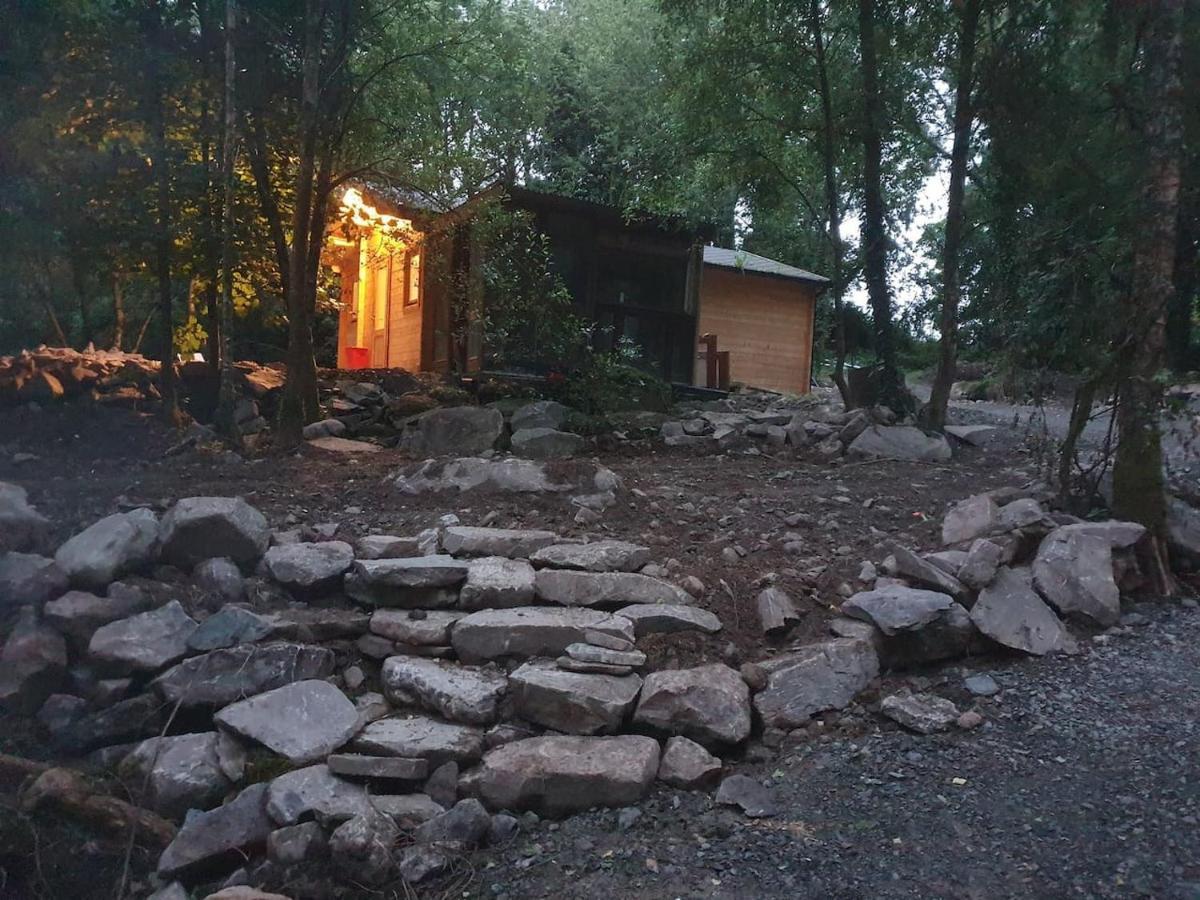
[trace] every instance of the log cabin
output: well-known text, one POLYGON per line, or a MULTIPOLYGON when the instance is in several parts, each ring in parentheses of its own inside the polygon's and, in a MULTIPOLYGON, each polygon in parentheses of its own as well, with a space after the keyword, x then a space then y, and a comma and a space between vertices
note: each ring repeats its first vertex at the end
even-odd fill
POLYGON ((482 246, 471 238, 471 218, 484 202, 496 201, 529 214, 538 230, 549 237, 553 267, 564 282, 578 314, 597 324, 595 349, 608 349, 623 337, 637 344, 662 378, 677 384, 727 388, 731 382, 793 394, 807 393, 811 379, 813 327, 816 299, 828 279, 755 254, 704 245, 705 231, 660 217, 630 216, 613 207, 509 185, 494 187, 448 210, 437 210, 421 199, 374 185, 356 184, 347 188, 329 233, 324 260, 341 276, 337 366, 346 369, 402 368, 411 371, 474 372, 487 366, 487 350, 477 312, 486 304, 481 274, 482 246))

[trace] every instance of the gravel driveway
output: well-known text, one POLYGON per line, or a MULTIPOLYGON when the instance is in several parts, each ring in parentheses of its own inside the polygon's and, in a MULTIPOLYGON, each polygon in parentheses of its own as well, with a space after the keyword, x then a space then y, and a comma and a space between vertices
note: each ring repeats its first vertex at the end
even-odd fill
MULTIPOLYGON (((616 811, 595 812, 560 823, 534 823, 511 847, 479 860, 473 874, 465 873, 453 895, 498 898, 556 897, 889 898, 1111 897, 1200 899, 1200 611, 1176 606, 1142 606, 1131 624, 1085 643, 1081 655, 1034 660, 988 659, 906 680, 982 712, 987 722, 977 731, 922 737, 902 732, 873 713, 874 703, 834 718, 798 742, 773 750, 753 748, 764 760, 738 768, 771 783, 781 810, 774 818, 753 820, 713 804, 706 794, 659 790, 638 808, 641 815, 623 831, 616 811), (971 699, 962 686, 963 674, 990 672, 1002 690, 992 698, 971 699)), ((890 679, 884 692, 904 683, 890 679)))

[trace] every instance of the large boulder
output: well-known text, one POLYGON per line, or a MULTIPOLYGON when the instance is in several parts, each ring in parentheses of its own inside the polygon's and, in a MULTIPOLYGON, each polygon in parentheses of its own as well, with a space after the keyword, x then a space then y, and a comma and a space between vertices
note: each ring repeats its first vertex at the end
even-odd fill
POLYGON ((164 516, 160 523, 159 536, 162 557, 168 562, 188 569, 205 560, 215 557, 226 557, 240 564, 255 563, 266 551, 270 541, 270 530, 264 515, 240 498, 218 497, 192 497, 179 500, 164 516))
POLYGON ((150 738, 140 743, 120 764, 118 772, 138 803, 171 818, 181 818, 191 809, 206 809, 219 802, 232 785, 232 780, 227 772, 228 758, 231 754, 230 739, 218 733, 209 732, 150 738))
POLYGON ((569 407, 555 401, 545 400, 540 400, 528 403, 520 407, 513 412, 510 419, 511 428, 515 432, 525 429, 540 428, 558 429, 566 420, 571 411, 569 407))
POLYGON ((1116 520, 1107 520, 1103 521, 1086 521, 1061 526, 1053 533, 1061 536, 1079 533, 1086 534, 1101 538, 1107 542, 1112 550, 1123 550, 1132 548, 1146 536, 1147 529, 1139 523, 1116 520))
POLYGON ((509 680, 515 714, 526 720, 560 732, 585 735, 613 733, 619 731, 626 715, 633 707, 643 681, 636 675, 619 676, 580 673, 565 671, 548 662, 535 661, 524 664, 510 675, 509 680))
POLYGON ((480 728, 437 720, 424 716, 399 717, 389 716, 367 724, 352 742, 353 749, 359 752, 406 758, 427 760, 432 768, 447 762, 470 763, 479 759, 484 749, 484 733, 480 728))
POLYGON ((971 619, 980 632, 1000 644, 1027 653, 1040 656, 1050 652, 1071 650, 1075 643, 1051 608, 1039 597, 1033 586, 1032 574, 1028 568, 1002 568, 990 585, 981 591, 970 612, 971 619))
POLYGON ((739 743, 749 735, 751 724, 749 688, 738 672, 723 664, 715 663, 694 668, 654 672, 646 677, 634 717, 635 722, 661 733, 684 736, 706 745, 727 745, 739 743))
POLYGON ((21 610, 0 654, 0 707, 17 714, 32 715, 50 695, 56 692, 64 681, 68 659, 66 644, 62 636, 52 629, 40 623, 32 606, 21 610))
POLYGON ((631 572, 587 572, 568 570, 542 569, 537 572, 535 582, 537 596, 544 601, 572 607, 587 607, 661 603, 677 605, 686 605, 692 602, 692 597, 681 588, 653 577, 631 572))
POLYGON ((498 672, 465 667, 457 664, 410 656, 395 656, 387 659, 382 667, 381 678, 385 693, 392 702, 422 707, 439 713, 449 719, 469 724, 490 724, 496 720, 499 702, 508 689, 507 678, 498 672))
POLYGON ((49 534, 50 522, 29 504, 27 492, 18 485, 0 481, 0 552, 37 550, 43 547, 49 534))
POLYGON ((462 526, 452 526, 445 529, 442 539, 442 547, 445 552, 454 556, 526 558, 557 541, 558 537, 554 532, 539 530, 511 529, 462 526))
POLYGON ((1166 521, 1168 541, 1173 551, 1191 559, 1200 558, 1200 510, 1181 498, 1174 496, 1168 496, 1166 521))
POLYGON ((816 713, 843 708, 879 674, 878 655, 870 641, 850 638, 840 638, 808 646, 796 651, 767 659, 758 664, 767 679, 766 687, 754 696, 754 706, 766 726, 788 729, 804 726, 816 713))
POLYGON ((945 594, 892 585, 883 588, 854 595, 842 605, 841 610, 847 616, 873 624, 881 633, 877 649, 882 662, 889 667, 903 667, 963 656, 970 650, 976 632, 967 610, 945 594))
POLYGON ((35 554, 13 551, 0 554, 0 616, 15 607, 26 605, 38 608, 62 594, 68 587, 68 578, 52 559, 35 554))
POLYGON ((246 858, 242 851, 262 847, 274 826, 267 814, 266 805, 268 785, 261 783, 245 788, 231 801, 210 811, 190 816, 171 843, 160 856, 157 868, 159 876, 167 879, 193 872, 210 871, 221 866, 230 871, 246 858))
POLYGON ((243 644, 229 648, 216 650, 184 660, 155 679, 154 685, 167 701, 187 707, 201 706, 222 707, 239 700, 301 680, 327 677, 333 672, 335 659, 332 651, 326 648, 285 642, 272 642, 260 644, 243 644))
POLYGON ((295 682, 227 706, 213 717, 219 726, 265 746, 295 765, 303 765, 323 758, 346 743, 359 728, 359 716, 355 705, 336 687, 325 681, 313 679, 295 682))
POLYGON ((100 520, 66 541, 55 554, 55 562, 75 586, 98 588, 108 585, 120 575, 146 566, 154 560, 158 536, 158 520, 150 509, 136 509, 130 512, 115 514, 100 520))
POLYGON ((458 604, 461 609, 470 611, 486 609, 496 609, 526 606, 532 603, 535 597, 535 573, 529 562, 501 557, 483 557, 470 560, 467 578, 459 593, 458 604))
POLYGON ((572 569, 593 572, 635 572, 650 562, 650 551, 648 547, 617 540, 602 540, 586 543, 554 544, 538 550, 530 556, 530 562, 537 567, 572 569))
POLYGON ((895 426, 871 425, 855 438, 846 449, 849 456, 862 458, 925 461, 946 461, 952 458, 952 451, 944 436, 927 434, 914 426, 895 426))
POLYGON ((585 445, 585 439, 580 435, 570 432, 559 431, 552 428, 525 428, 514 431, 511 441, 512 452, 516 455, 527 458, 544 460, 569 458, 579 453, 585 445))
POLYGON ((179 602, 173 600, 160 608, 101 626, 92 636, 88 646, 88 656, 108 670, 122 673, 158 671, 189 654, 188 640, 198 625, 184 610, 179 602))
POLYGON ((499 411, 483 407, 463 406, 430 410, 409 420, 401 437, 400 447, 413 455, 436 456, 455 454, 478 454, 491 449, 501 434, 504 426, 503 416, 499 411))
POLYGON ((302 595, 317 594, 338 586, 344 574, 354 561, 354 551, 350 544, 340 541, 290 544, 272 547, 265 553, 264 562, 272 578, 281 585, 302 595))
POLYGON ((551 736, 519 740, 494 749, 485 756, 479 779, 479 789, 483 800, 493 808, 520 811, 530 810, 541 815, 560 816, 599 806, 623 807, 638 801, 649 789, 658 769, 660 752, 657 740, 642 736, 623 735, 607 737, 551 736))
POLYGON ((1032 565, 1033 583, 1038 592, 1062 615, 1079 615, 1107 628, 1120 620, 1120 593, 1113 575, 1112 549, 1108 538, 1088 531, 1057 529, 1043 539, 1032 565))
POLYGON ((485 610, 468 615, 457 621, 452 634, 452 643, 459 657, 468 663, 510 657, 524 659, 536 656, 554 657, 564 652, 571 643, 586 642, 586 632, 594 631, 619 637, 629 641, 634 639, 633 623, 622 617, 586 608, 526 607, 510 609, 485 610))

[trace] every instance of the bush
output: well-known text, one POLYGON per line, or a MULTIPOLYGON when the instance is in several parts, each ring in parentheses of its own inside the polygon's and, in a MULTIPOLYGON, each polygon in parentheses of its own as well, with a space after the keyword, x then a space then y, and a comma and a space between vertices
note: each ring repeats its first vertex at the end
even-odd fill
POLYGON ((673 397, 670 384, 634 365, 619 352, 608 353, 600 352, 589 356, 580 368, 568 375, 552 373, 548 380, 548 393, 560 402, 590 415, 602 415, 613 412, 629 410, 664 411, 670 407, 673 397))

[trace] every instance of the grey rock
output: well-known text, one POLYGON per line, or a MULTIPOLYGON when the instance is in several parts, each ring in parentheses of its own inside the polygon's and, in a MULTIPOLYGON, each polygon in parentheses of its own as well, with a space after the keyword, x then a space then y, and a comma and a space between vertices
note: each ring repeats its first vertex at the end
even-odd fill
POLYGON ((553 736, 526 739, 506 744, 491 751, 485 756, 479 781, 480 792, 484 801, 494 808, 518 811, 530 810, 540 815, 559 816, 598 806, 623 807, 640 800, 649 789, 658 769, 660 748, 654 739, 641 736, 624 735, 608 737, 553 736))
POLYGON ((745 815, 755 818, 775 816, 778 811, 778 805, 772 791, 746 775, 736 774, 723 779, 714 798, 718 804, 739 807, 745 815))
POLYGON ((459 593, 459 607, 465 610, 498 609, 525 606, 533 602, 535 594, 535 576, 533 568, 528 562, 500 557, 483 557, 471 560, 466 581, 459 593))
POLYGON ((44 547, 50 530, 50 522, 29 504, 27 492, 18 485, 0 481, 0 552, 37 550, 44 547))
POLYGON ((47 731, 52 738, 57 738, 64 733, 88 711, 88 701, 80 697, 68 694, 51 694, 40 707, 37 714, 37 720, 47 731))
POLYGON ((307 862, 311 863, 321 858, 327 853, 328 845, 324 831, 318 823, 310 821, 277 829, 268 836, 266 848, 268 860, 280 865, 289 866, 307 862))
POLYGON ((415 845, 407 848, 402 852, 398 864, 398 871, 405 882, 416 884, 443 873, 451 868, 456 858, 456 854, 434 845, 415 845))
POLYGON ((170 878, 217 865, 224 862, 230 870, 244 857, 239 851, 263 845, 274 827, 266 813, 267 784, 255 784, 243 790, 231 801, 215 809, 189 817, 172 842, 160 856, 157 867, 159 876, 170 878))
POLYGON ((179 819, 191 809, 206 809, 219 802, 233 784, 221 764, 220 744, 221 736, 216 732, 201 733, 151 738, 142 742, 120 764, 118 771, 137 804, 153 809, 164 816, 179 819))
POLYGON ((693 600, 687 592, 669 583, 637 573, 619 572, 589 572, 543 569, 537 572, 535 582, 537 595, 542 601, 575 607, 585 607, 659 603, 675 605, 689 605, 693 600))
MULTIPOLYGON (((931 553, 923 554, 923 559, 929 563, 937 567, 947 574, 956 577, 959 570, 967 557, 967 552, 960 550, 944 550, 931 553)), ((895 558, 891 556, 891 569, 895 572, 895 558)))
POLYGON ((157 548, 158 520, 150 509, 136 509, 127 513, 118 513, 100 520, 66 541, 55 554, 55 561, 72 584, 82 587, 104 587, 126 572, 135 571, 152 562, 157 548))
POLYGON ((834 639, 764 660, 759 664, 767 676, 767 686, 754 696, 754 705, 766 725, 782 728, 793 728, 806 725, 810 717, 820 712, 843 708, 879 674, 879 663, 877 653, 869 641, 850 639, 834 639))
POLYGON ((31 715, 39 709, 49 696, 57 691, 64 682, 68 660, 66 642, 57 632, 40 623, 32 607, 26 607, 21 610, 0 654, 0 706, 14 714, 31 715))
POLYGON ((302 594, 315 594, 327 591, 339 585, 342 576, 350 567, 354 560, 354 549, 347 543, 340 541, 323 541, 318 543, 304 543, 272 547, 265 553, 264 562, 272 578, 284 587, 302 594))
POLYGON ((371 614, 370 632, 404 644, 423 646, 444 646, 449 644, 453 625, 465 614, 457 611, 438 610, 420 611, 381 609, 371 614))
POLYGON ((357 638, 368 632, 370 615, 362 611, 340 607, 298 606, 289 607, 262 615, 271 628, 270 638, 303 642, 315 642, 357 638))
POLYGON ((445 552, 454 556, 468 556, 525 558, 558 540, 558 536, 550 531, 461 526, 445 528, 442 538, 442 547, 445 552))
POLYGON ((45 622, 59 631, 78 647, 86 647, 97 629, 107 624, 128 618, 146 609, 151 602, 149 597, 142 592, 112 593, 107 598, 81 591, 70 591, 44 605, 43 614, 45 622))
POLYGON ((302 437, 306 440, 312 440, 325 437, 340 437, 346 433, 346 425, 341 420, 334 418, 329 418, 305 425, 302 430, 302 437))
POLYGON ((1052 523, 1039 503, 1034 498, 1018 498, 1000 508, 999 519, 997 527, 999 531, 1010 531, 1037 525, 1051 527, 1052 523))
POLYGON ((1168 541, 1171 549, 1185 557, 1190 558, 1200 557, 1200 511, 1181 498, 1172 495, 1167 497, 1167 512, 1166 521, 1168 541))
POLYGON ((498 672, 471 668, 435 660, 403 656, 396 656, 385 660, 381 674, 385 695, 394 703, 415 705, 439 713, 449 719, 469 724, 490 724, 496 720, 499 702, 507 690, 507 678, 498 672))
POLYGON ((504 417, 499 411, 483 407, 462 406, 458 407, 434 409, 408 420, 405 430, 401 437, 400 447, 413 455, 438 456, 453 454, 477 454, 491 449, 504 428, 504 417))
POLYGON ((964 679, 964 685, 968 692, 975 696, 989 697, 998 693, 1000 688, 994 678, 990 675, 984 673, 969 676, 964 679))
POLYGON ((958 579, 969 588, 978 591, 991 582, 999 568, 1003 564, 1005 555, 1004 549, 998 544, 986 539, 977 539, 973 543, 957 573, 958 579))
POLYGON ((661 733, 682 735, 707 746, 739 743, 749 735, 751 723, 749 688, 738 672, 720 663, 688 669, 659 671, 650 674, 645 679, 633 721, 661 733))
POLYGON ((959 715, 959 711, 952 702, 938 696, 924 693, 912 694, 906 690, 886 697, 881 704, 881 712, 904 727, 921 734, 929 734, 951 729, 959 715))
POLYGON ((557 480, 549 475, 543 462, 516 458, 489 459, 465 457, 447 462, 428 460, 395 477, 394 482, 399 491, 410 494, 421 494, 433 491, 487 489, 510 493, 535 493, 569 491, 576 489, 576 484, 557 480))
POLYGON ((273 779, 267 787, 266 812, 277 825, 293 825, 311 812, 321 823, 341 822, 357 816, 371 813, 375 808, 364 786, 333 775, 325 764, 316 764, 288 772, 273 779))
POLYGON ((88 656, 108 668, 125 673, 136 671, 153 672, 168 666, 189 653, 188 640, 198 624, 188 616, 179 602, 173 600, 160 608, 101 626, 93 634, 88 646, 88 656))
POLYGON ((328 682, 314 679, 295 682, 227 706, 214 716, 214 721, 223 728, 263 745, 298 766, 323 758, 344 744, 357 732, 360 723, 355 705, 339 690, 328 682))
POLYGON ((911 583, 958 598, 968 594, 966 587, 955 577, 947 573, 939 567, 921 558, 906 548, 897 546, 893 552, 895 573, 911 583))
POLYGON ((68 589, 68 577, 57 565, 54 560, 43 556, 12 551, 0 554, 0 613, 22 605, 28 605, 39 609, 47 602, 53 600, 68 589))
POLYGON ((650 560, 650 548, 623 541, 613 540, 603 540, 580 544, 555 544, 539 550, 530 556, 530 561, 537 567, 573 569, 594 572, 633 572, 645 566, 650 560))
POLYGON ((405 558, 355 561, 345 580, 346 591, 355 599, 370 604, 408 608, 436 608, 454 605, 457 599, 457 588, 467 577, 469 565, 444 554, 405 558))
POLYGON ((942 544, 951 545, 974 540, 991 534, 999 530, 1000 520, 999 508, 993 498, 985 494, 979 494, 959 502, 947 512, 942 525, 942 544))
POLYGON ((566 655, 579 662, 605 664, 603 665, 638 667, 644 665, 646 661, 646 655, 640 651, 635 650, 625 651, 619 651, 587 643, 572 643, 565 648, 566 655))
POLYGON ((163 560, 189 570, 202 561, 216 557, 226 557, 240 564, 254 563, 266 552, 270 539, 270 529, 264 516, 241 498, 213 497, 193 497, 179 500, 164 516, 159 525, 159 538, 163 560))
POLYGON ((584 634, 584 642, 598 647, 616 651, 626 652, 634 650, 634 642, 608 633, 588 629, 584 634))
POLYGON ((776 635, 787 631, 792 625, 800 620, 800 614, 788 594, 779 588, 767 587, 758 594, 756 602, 760 622, 764 635, 776 635))
POLYGON ((394 868, 392 849, 400 835, 399 829, 389 817, 377 812, 358 815, 338 826, 332 833, 329 840, 329 854, 335 868, 347 878, 369 885, 378 885, 388 880, 394 868))
POLYGON ((634 666, 622 665, 599 662, 592 662, 575 659, 569 656, 559 656, 555 662, 556 666, 563 671, 584 674, 597 674, 617 676, 625 676, 634 673, 634 666))
POLYGON ((151 694, 140 694, 84 716, 76 721, 58 736, 57 746, 65 751, 80 754, 92 749, 135 741, 157 734, 161 731, 163 713, 161 701, 151 694))
POLYGON ((963 656, 971 652, 978 637, 978 633, 967 610, 957 603, 952 603, 950 607, 943 611, 932 621, 916 629, 896 631, 892 636, 882 636, 875 642, 882 666, 889 668, 905 668, 963 656))
POLYGON ((1146 535, 1146 528, 1139 523, 1114 520, 1081 522, 1060 526, 1055 532, 1061 535, 1083 533, 1102 538, 1108 542, 1112 550, 1120 550, 1132 548, 1146 535))
POLYGON ((914 426, 896 426, 870 425, 847 446, 847 455, 860 458, 926 461, 946 461, 952 458, 951 448, 943 435, 930 436, 914 426))
POLYGON ((272 633, 272 625, 268 619, 243 607, 226 605, 199 625, 187 639, 187 646, 194 651, 204 652, 262 640, 272 633))
POLYGON ((704 789, 714 784, 722 771, 722 761, 699 744, 685 737, 677 735, 668 739, 663 752, 657 776, 659 780, 671 786, 686 789, 704 789))
POLYGON ((219 707, 297 681, 325 677, 333 673, 334 655, 330 649, 284 642, 245 644, 230 648, 217 650, 185 660, 165 672, 155 680, 154 685, 169 703, 181 703, 183 707, 202 706, 219 707))
POLYGON ((536 428, 547 428, 556 429, 561 427, 570 413, 570 408, 555 401, 545 400, 537 400, 524 405, 513 412, 510 421, 511 428, 515 432, 525 429, 536 428))
POLYGON ((634 636, 633 624, 626 618, 586 608, 528 607, 517 609, 486 610, 470 614, 457 622, 452 635, 453 646, 461 660, 473 662, 510 657, 525 659, 536 656, 555 656, 562 653, 568 645, 583 641, 585 632, 595 630, 632 640, 634 636))
POLYGON ((520 821, 514 816, 501 813, 492 816, 487 841, 490 846, 501 846, 514 839, 520 830, 520 821))
POLYGON ((433 801, 446 808, 452 807, 458 799, 459 765, 453 761, 447 761, 438 766, 429 776, 424 785, 424 791, 433 801))
POLYGON ((841 610, 844 615, 874 624, 885 635, 893 635, 901 631, 917 630, 939 618, 954 605, 953 598, 944 593, 897 586, 890 586, 856 594, 842 604, 841 610))
POLYGON ((412 837, 417 844, 436 844, 449 845, 464 849, 472 849, 481 844, 489 832, 491 825, 491 817, 480 801, 472 798, 459 801, 450 808, 419 826, 412 837))
POLYGON ((1106 537, 1083 531, 1069 531, 1059 528, 1047 535, 1040 544, 1032 569, 1034 587, 1061 615, 1075 614, 1092 620, 1102 626, 1116 625, 1120 618, 1120 593, 1113 576, 1112 546, 1106 537))
POLYGON ((480 759, 484 748, 484 734, 480 728, 441 721, 423 716, 381 718, 366 725, 350 745, 357 752, 426 760, 430 765, 436 766, 448 761, 470 763, 480 759))
POLYGON ((569 458, 579 453, 585 445, 585 440, 581 435, 556 430, 552 428, 524 428, 513 432, 511 443, 512 451, 515 455, 527 458, 543 460, 569 458))
POLYGON ((420 537, 401 537, 390 535, 369 535, 359 539, 355 545, 355 558, 369 560, 403 558, 423 555, 420 537))
POLYGON ((992 583, 981 592, 970 612, 971 619, 980 632, 1002 645, 1038 656, 1057 651, 1067 651, 1073 648, 1074 642, 1050 607, 1046 605, 1033 588, 1031 572, 1027 569, 1004 568, 999 571, 992 583))
POLYGON ((640 637, 648 634, 663 633, 671 633, 693 630, 711 634, 721 630, 721 622, 715 614, 697 607, 674 604, 636 604, 620 608, 615 614, 633 622, 635 636, 640 637))
POLYGON ((201 561, 193 570, 193 579, 198 587, 221 598, 229 603, 241 602, 245 594, 245 581, 237 564, 227 558, 219 557, 201 561))
POLYGON ((509 676, 515 714, 529 721, 565 733, 586 735, 614 733, 619 730, 626 716, 633 707, 642 685, 641 679, 636 674, 622 677, 567 672, 545 662, 538 661, 524 664, 509 676))

